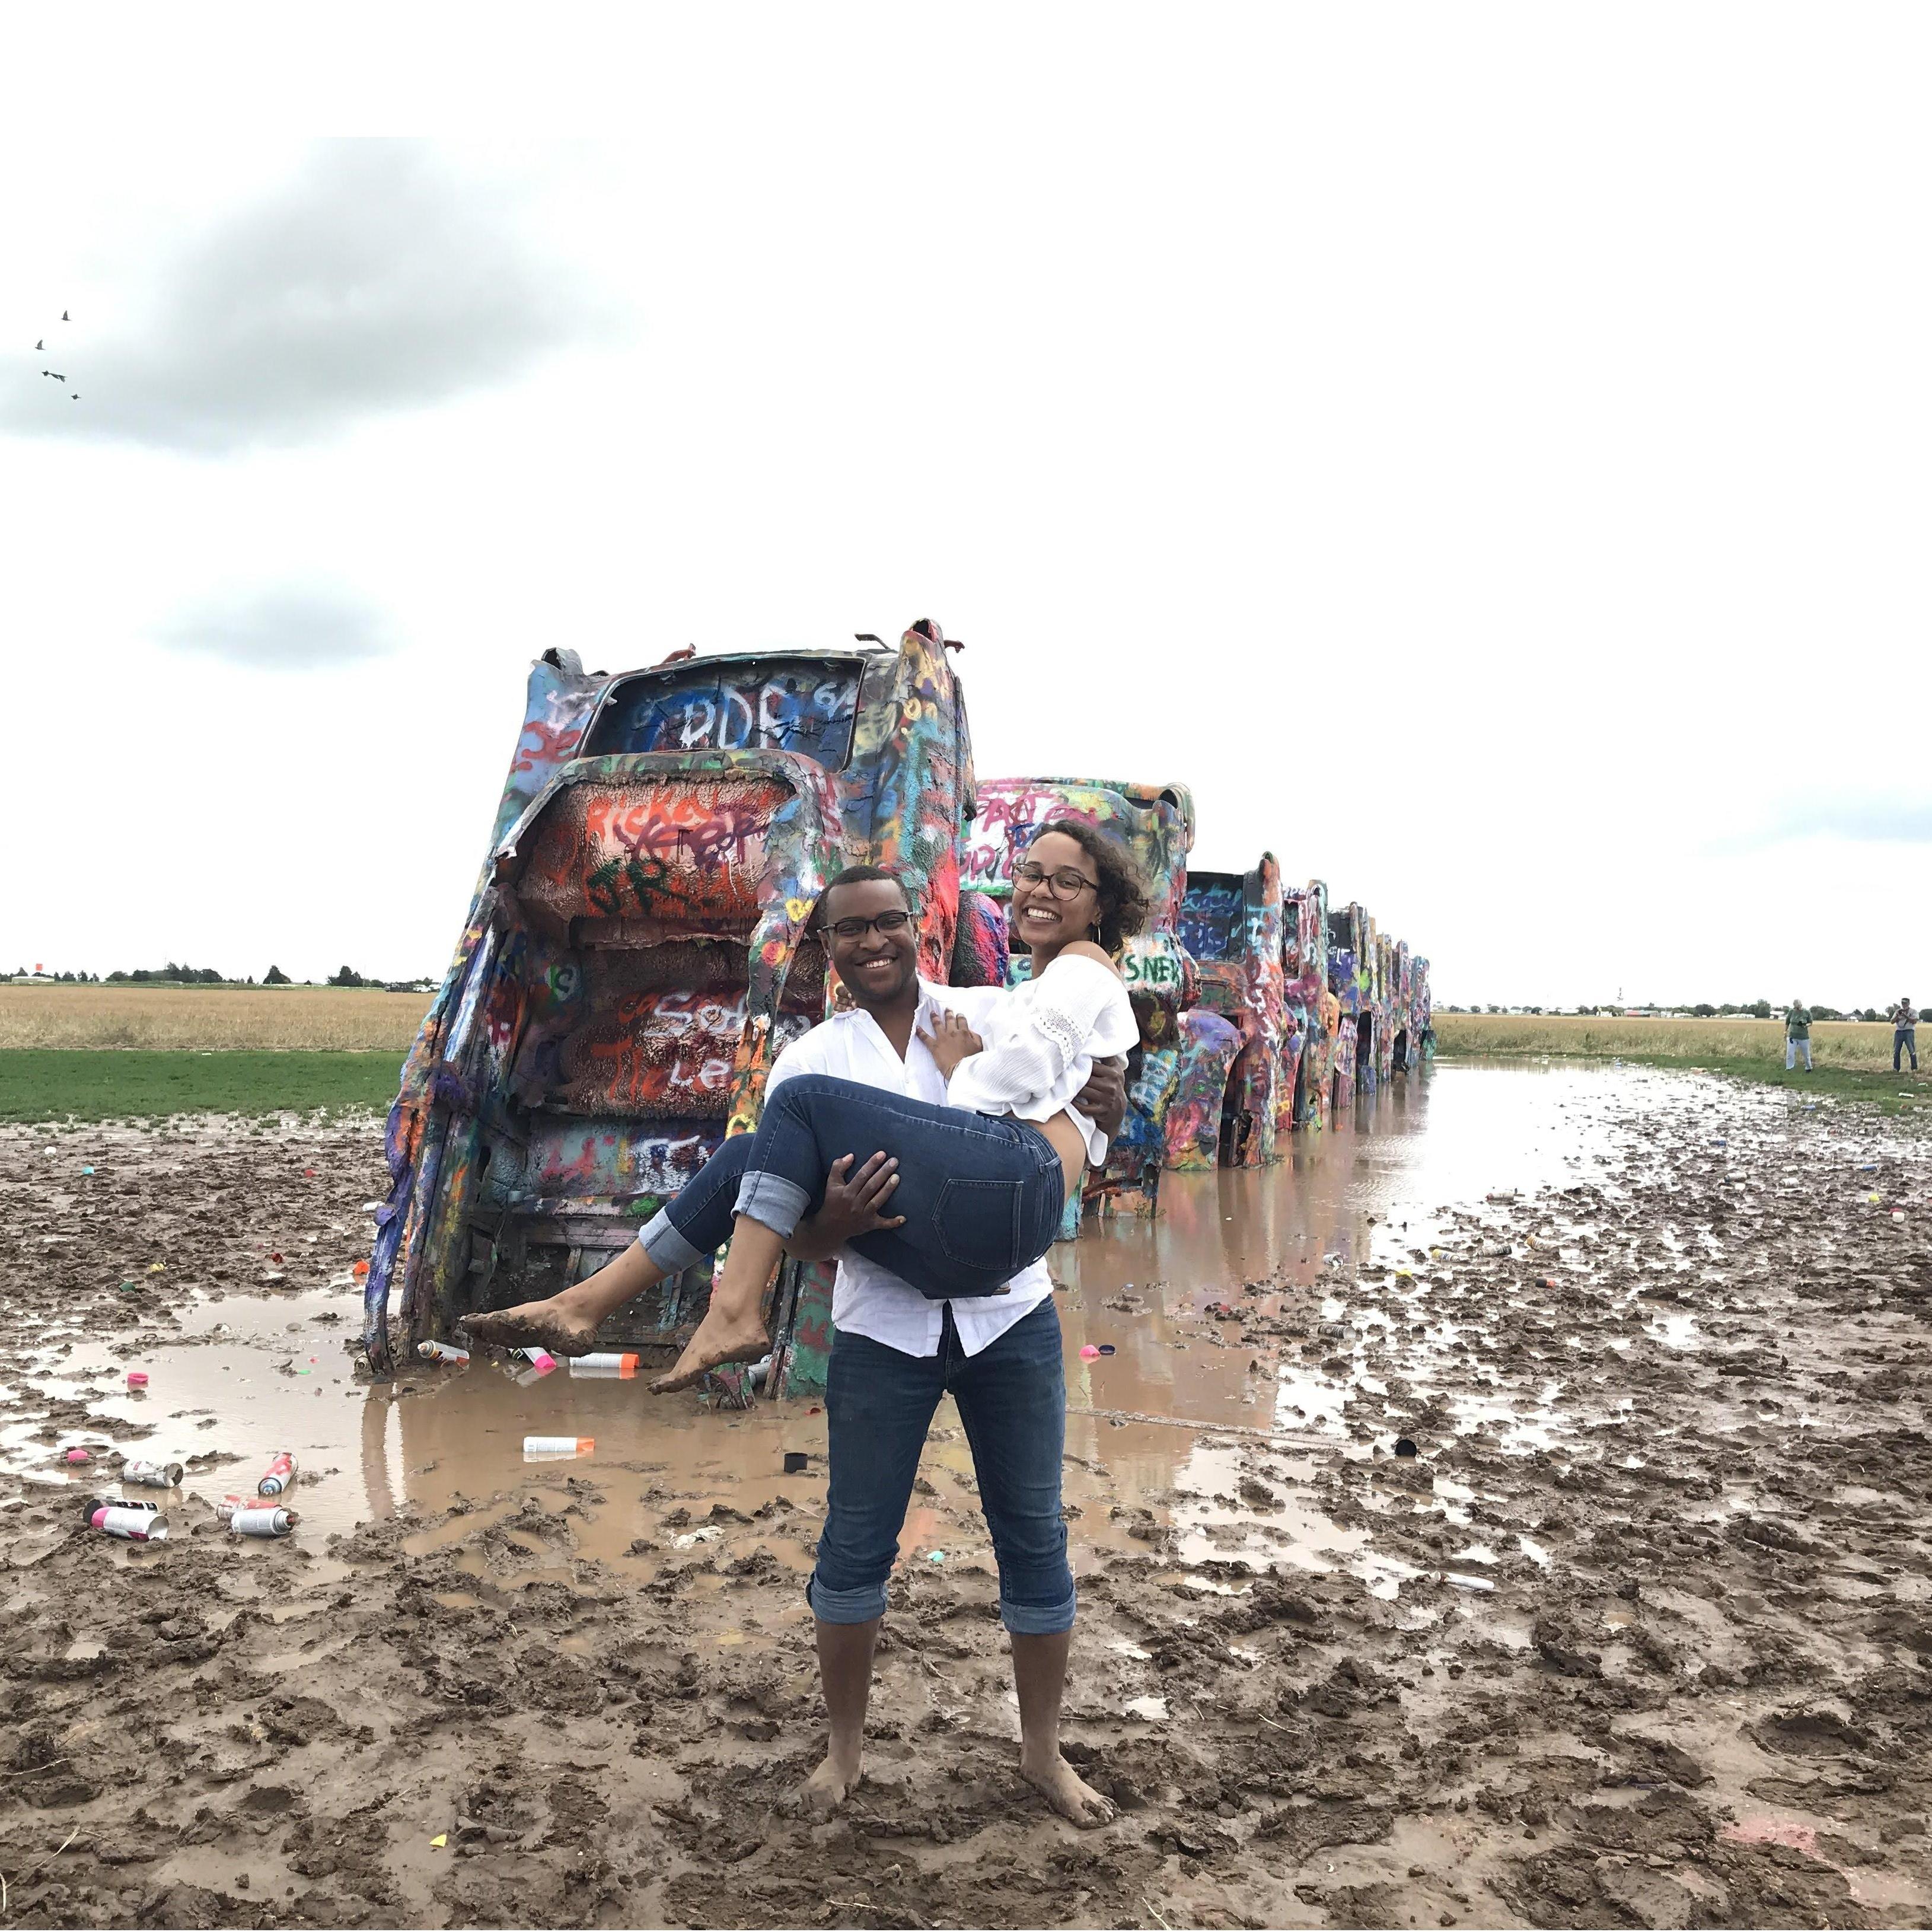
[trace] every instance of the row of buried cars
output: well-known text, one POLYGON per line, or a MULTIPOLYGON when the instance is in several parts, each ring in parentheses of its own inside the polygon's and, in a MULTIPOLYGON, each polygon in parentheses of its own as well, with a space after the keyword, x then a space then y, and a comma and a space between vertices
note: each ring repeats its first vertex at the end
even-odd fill
MULTIPOLYGON (((1038 825, 1067 815, 1103 826, 1132 851, 1150 886, 1154 916, 1122 960, 1142 1031, 1128 1120, 1086 1204, 1155 1208, 1163 1170, 1274 1161, 1294 1130, 1318 1128, 1356 1094, 1420 1062, 1430 1022, 1426 962, 1383 938, 1359 905, 1330 908, 1322 884, 1287 887, 1270 854, 1244 874, 1190 872, 1195 811, 1186 787, 1047 778, 975 782, 963 692, 938 626, 922 620, 892 648, 688 657, 628 674, 585 674, 573 652, 550 650, 532 668, 524 724, 457 953, 407 1060, 386 1132, 392 1190, 380 1210, 366 1292, 364 1345, 379 1372, 470 1312, 551 1293, 604 1264, 701 1165, 724 1136, 754 1126, 767 1070, 784 1045, 823 1018, 839 991, 810 920, 824 883, 847 864, 878 863, 901 875, 918 910, 920 971, 942 984, 1004 984, 1026 968, 1008 947, 1012 866, 1038 825)), ((772 1291, 773 1355, 754 1377, 773 1394, 820 1388, 830 1342, 830 1268, 788 1262, 772 1291)), ((706 1262, 633 1304, 601 1338, 613 1348, 661 1342, 699 1314, 710 1283, 706 1262)), ((743 1399, 750 1371, 724 1371, 724 1394, 743 1399)))

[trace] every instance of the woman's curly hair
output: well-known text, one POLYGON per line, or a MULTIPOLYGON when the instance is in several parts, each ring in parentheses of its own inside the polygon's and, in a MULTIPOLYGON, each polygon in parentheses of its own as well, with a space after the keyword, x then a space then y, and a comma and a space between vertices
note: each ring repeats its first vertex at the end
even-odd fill
POLYGON ((1137 865, 1119 841, 1083 821, 1058 818, 1037 826, 1029 841, 1029 847, 1046 833, 1055 832, 1072 839, 1094 860, 1097 873, 1100 945, 1111 955, 1118 955, 1126 940, 1143 930, 1151 908, 1148 889, 1137 865))

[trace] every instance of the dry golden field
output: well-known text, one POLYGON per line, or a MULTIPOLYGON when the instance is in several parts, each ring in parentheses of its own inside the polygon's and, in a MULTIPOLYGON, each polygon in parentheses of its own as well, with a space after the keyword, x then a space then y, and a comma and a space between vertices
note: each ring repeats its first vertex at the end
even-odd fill
MULTIPOLYGON (((1732 1062, 1783 1061, 1784 1030, 1782 1021, 1459 1014, 1438 1012, 1433 1016, 1438 1050, 1444 1054, 1554 1054, 1657 1058, 1715 1066, 1732 1062)), ((1886 1023, 1814 1022, 1812 1030, 1813 1055, 1816 1065, 1866 1071, 1890 1071, 1893 1030, 1886 1023)), ((1921 1030, 1922 1046, 1932 1046, 1932 1025, 1921 1030)))
POLYGON ((0 986, 0 1048, 91 1048, 407 1051, 433 996, 427 993, 320 988, 161 987, 121 985, 14 985, 0 986))

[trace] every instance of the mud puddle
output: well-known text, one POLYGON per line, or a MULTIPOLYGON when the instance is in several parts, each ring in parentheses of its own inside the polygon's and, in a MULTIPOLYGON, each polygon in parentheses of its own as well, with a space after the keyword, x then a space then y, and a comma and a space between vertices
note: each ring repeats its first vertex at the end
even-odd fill
POLYGON ((1117 1825, 1084 1835, 1047 1814, 1013 1772, 1012 1687, 969 1454, 950 1405, 938 1417, 895 1574, 862 1784, 839 1820, 811 1827, 773 1810, 813 1762, 820 1721, 802 1592, 823 1503, 823 1420, 807 1400, 727 1414, 562 1371, 524 1385, 489 1360, 366 1388, 344 1352, 380 1156, 375 1124, 352 1132, 0 1137, 10 1347, 0 1387, 0 1598, 14 1640, 0 1664, 0 1868, 22 1924, 1912 1924, 1932 1912, 1925 1822, 1932 1738, 1932 1528, 1922 1359, 1932 1281, 1927 1138, 1912 1124, 1640 1070, 1440 1068, 1269 1172, 1168 1176, 1158 1223, 1112 1222, 1054 1252, 1071 1405, 1066 1498, 1082 1603, 1068 1702, 1069 1752, 1123 1809, 1117 1825), (166 1546, 109 1544, 76 1526, 66 1448, 196 1456, 166 1546), (220 1532, 208 1506, 283 1446, 302 1460, 297 1537, 244 1546, 220 1532), (588 1458, 526 1464, 526 1433, 594 1436, 588 1458))

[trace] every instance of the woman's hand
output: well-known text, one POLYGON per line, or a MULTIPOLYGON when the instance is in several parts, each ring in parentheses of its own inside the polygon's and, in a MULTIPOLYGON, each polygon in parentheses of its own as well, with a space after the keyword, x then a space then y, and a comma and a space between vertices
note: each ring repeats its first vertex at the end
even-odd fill
POLYGON ((948 1010, 941 1012, 934 1031, 929 1034, 920 1028, 918 1036, 926 1045, 943 1078, 949 1082, 958 1066, 965 1058, 982 1050, 984 1042, 960 1015, 948 1010))

